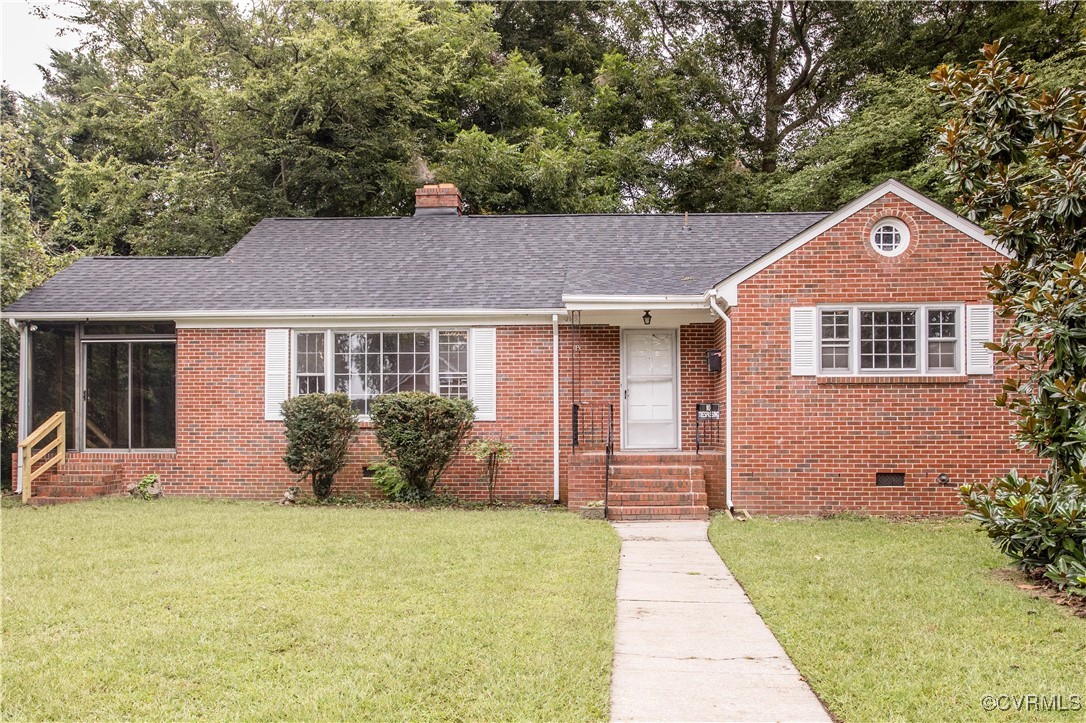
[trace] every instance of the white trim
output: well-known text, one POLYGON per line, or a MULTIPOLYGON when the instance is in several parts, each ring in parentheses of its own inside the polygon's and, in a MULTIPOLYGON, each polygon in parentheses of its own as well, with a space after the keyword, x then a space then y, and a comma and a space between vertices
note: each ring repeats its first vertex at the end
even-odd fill
POLYGON ((964 321, 966 304, 957 302, 904 303, 879 302, 875 303, 827 304, 815 306, 815 361, 816 377, 852 377, 856 378, 892 376, 909 377, 935 376, 942 377, 966 377, 965 364, 964 321), (916 369, 862 369, 860 357, 860 317, 862 311, 885 311, 890 310, 914 311, 916 315, 916 345, 917 365, 916 369), (821 315, 823 311, 849 311, 849 370, 822 369, 821 315), (954 310, 956 329, 955 369, 930 369, 928 363, 928 312, 936 310, 954 310))
POLYGON ((725 353, 726 357, 725 378, 725 474, 726 508, 730 511, 734 509, 732 498, 732 353, 732 328, 730 316, 722 309, 714 298, 710 296, 708 300, 713 311, 723 322, 725 326, 725 353))
MULTIPOLYGON (((29 364, 30 355, 29 350, 29 331, 28 326, 24 324, 19 329, 20 344, 19 349, 19 362, 17 416, 17 442, 21 442, 29 434, 29 377, 30 373, 29 364)), ((17 477, 14 492, 22 493, 21 487, 23 475, 23 455, 17 446, 17 477)), ((72 420, 73 425, 76 420, 72 420)))
POLYGON ((715 295, 733 305, 738 303, 738 285, 884 196, 892 193, 984 245, 1011 259, 1013 254, 989 236, 982 228, 896 180, 890 179, 864 194, 765 255, 717 283, 713 288, 715 295))
POLYGON ((563 295, 562 300, 568 310, 630 310, 707 309, 706 293, 671 295, 563 295))
MULTIPOLYGON (((289 329, 289 345, 287 370, 289 377, 288 398, 299 396, 296 352, 298 348, 297 338, 299 334, 322 334, 324 339, 324 392, 333 392, 335 385, 335 348, 334 337, 338 334, 383 333, 424 333, 429 335, 430 343, 430 392, 440 395, 439 346, 439 333, 445 331, 465 332, 467 339, 468 368, 466 372, 468 377, 468 399, 474 399, 474 376, 471 327, 443 325, 422 327, 413 325, 390 327, 297 327, 289 329)), ((372 419, 366 414, 357 414, 359 422, 368 422, 372 419)), ((315 374, 307 374, 304 376, 318 376, 315 374)))
MULTIPOLYGON (((393 318, 393 323, 403 323, 407 319, 439 319, 459 318, 483 320, 492 325, 494 318, 529 317, 539 319, 533 323, 550 324, 550 316, 556 313, 565 316, 566 308, 516 309, 433 309, 409 308, 405 309, 311 309, 259 310, 224 310, 109 312, 75 311, 49 312, 7 312, 0 317, 17 320, 112 321, 141 320, 169 321, 174 320, 190 320, 195 327, 200 322, 217 329, 225 324, 241 326, 265 326, 303 319, 315 324, 327 319, 335 320, 339 323, 393 318)), ((528 323, 510 320, 506 323, 528 323)))
POLYGON ((556 503, 560 498, 560 444, 559 440, 560 428, 560 405, 559 394, 560 390, 559 381, 559 337, 558 314, 553 314, 552 319, 552 361, 553 367, 552 400, 553 414, 552 427, 553 444, 552 455, 553 485, 553 499, 556 503))
POLYGON ((621 450, 626 451, 637 451, 641 452, 654 451, 681 451, 681 420, 682 416, 680 390, 680 378, 681 356, 679 352, 679 328, 663 328, 655 329, 644 327, 622 329, 620 337, 620 420, 621 450), (628 386, 626 357, 627 349, 627 337, 631 334, 656 334, 661 332, 670 333, 673 339, 673 365, 675 442, 674 446, 654 447, 635 447, 628 444, 627 410, 628 406, 628 386))
POLYGON ((900 256, 909 247, 911 236, 908 225, 899 218, 888 216, 880 219, 872 226, 868 241, 874 251, 881 256, 889 258, 900 256), (895 248, 889 251, 884 250, 876 244, 875 236, 882 228, 888 226, 899 234, 899 243, 895 248))

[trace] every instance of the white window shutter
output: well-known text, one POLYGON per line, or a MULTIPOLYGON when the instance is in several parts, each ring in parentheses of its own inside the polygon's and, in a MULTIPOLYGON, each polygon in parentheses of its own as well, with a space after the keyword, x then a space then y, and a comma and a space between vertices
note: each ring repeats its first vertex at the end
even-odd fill
POLYGON ((281 404, 288 398, 289 382, 289 347, 290 333, 288 329, 267 329, 265 333, 265 370, 264 415, 266 420, 282 420, 281 404))
POLYGON ((817 372, 817 316, 815 307, 792 307, 791 312, 791 375, 806 376, 814 376, 817 372))
POLYGON ((469 347, 470 353, 469 368, 472 397, 477 409, 476 420, 485 421, 495 421, 497 417, 497 401, 496 396, 497 377, 496 328, 471 328, 469 338, 469 347))
POLYGON ((986 343, 993 341, 994 329, 994 308, 989 305, 976 305, 966 307, 966 333, 967 337, 966 358, 967 375, 989 375, 994 373, 993 352, 985 347, 986 343))

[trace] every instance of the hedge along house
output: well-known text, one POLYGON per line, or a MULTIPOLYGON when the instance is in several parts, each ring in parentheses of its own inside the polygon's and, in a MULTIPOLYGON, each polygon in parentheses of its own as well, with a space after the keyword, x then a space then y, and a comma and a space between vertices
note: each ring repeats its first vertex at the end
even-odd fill
MULTIPOLYGON (((279 405, 291 395, 338 389, 353 399, 364 431, 334 489, 342 495, 372 491, 366 468, 380 456, 367 427, 368 404, 377 394, 424 389, 475 400, 478 435, 503 436, 515 447, 497 482, 504 500, 561 500, 576 508, 605 500, 611 518, 704 517, 710 507, 786 514, 849 510, 894 514, 954 512, 957 485, 1036 464, 1011 443, 1011 419, 992 405, 1001 381, 986 343, 997 330, 981 270, 1006 258, 981 229, 898 182, 888 181, 835 213, 632 215, 464 216, 459 190, 448 184, 420 188, 414 217, 265 219, 223 257, 82 259, 4 311, 21 332, 20 439, 63 411, 68 455, 32 484, 33 502, 55 501, 111 493, 151 472, 161 474, 165 493, 274 499, 297 481, 280 459, 285 445, 279 405)), ((469 499, 486 495, 481 466, 463 454, 442 480, 446 492, 469 499)))

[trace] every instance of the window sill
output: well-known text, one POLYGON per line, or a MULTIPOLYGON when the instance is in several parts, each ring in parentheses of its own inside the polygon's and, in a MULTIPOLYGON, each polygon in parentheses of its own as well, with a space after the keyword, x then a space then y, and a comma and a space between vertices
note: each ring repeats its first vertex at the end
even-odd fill
POLYGON ((919 384, 928 385, 962 385, 967 384, 970 378, 966 375, 859 375, 840 376, 826 375, 817 377, 817 384, 822 385, 915 385, 919 384))

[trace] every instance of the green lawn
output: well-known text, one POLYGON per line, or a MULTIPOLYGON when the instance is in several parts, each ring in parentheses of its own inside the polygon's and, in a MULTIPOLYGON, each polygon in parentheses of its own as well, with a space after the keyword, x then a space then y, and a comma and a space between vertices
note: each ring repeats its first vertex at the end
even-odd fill
MULTIPOLYGON (((971 524, 958 521, 910 523, 879 520, 803 520, 759 519, 739 524, 718 516, 710 527, 711 540, 793 660, 831 711, 844 721, 1032 719, 1046 717, 1039 712, 984 712, 983 695, 1063 695, 1065 707, 1071 707, 1071 695, 1080 695, 1086 707, 1086 622, 1051 602, 1033 599, 992 572, 1007 562, 971 524)), ((1086 708, 1062 714, 1065 719, 1083 720, 1086 708)))
POLYGON ((606 524, 555 511, 374 510, 175 500, 152 502, 112 499, 50 508, 4 508, 2 515, 3 603, 3 715, 8 718, 220 718, 309 720, 336 718, 425 719, 597 719, 607 717, 619 539, 606 524))

